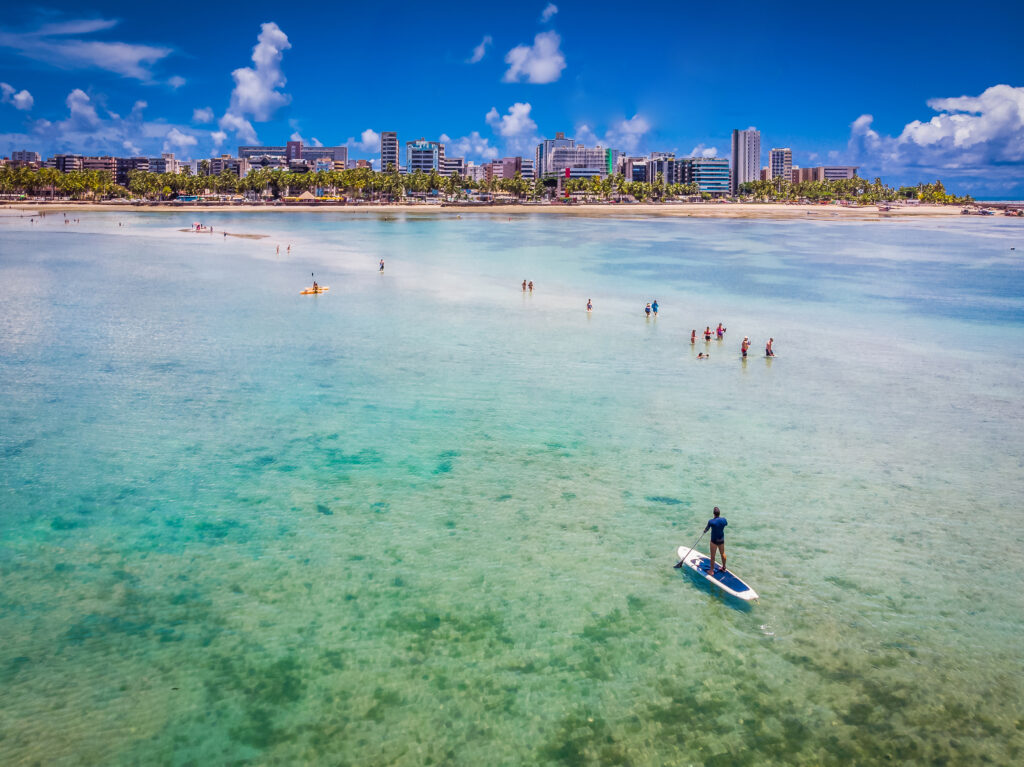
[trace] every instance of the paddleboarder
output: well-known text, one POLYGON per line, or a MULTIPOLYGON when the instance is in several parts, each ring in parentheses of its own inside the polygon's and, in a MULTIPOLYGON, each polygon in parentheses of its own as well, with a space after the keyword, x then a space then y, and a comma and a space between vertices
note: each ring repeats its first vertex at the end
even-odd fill
POLYGON ((722 562, 721 571, 726 573, 726 556, 724 548, 724 529, 728 524, 726 519, 720 516, 720 509, 716 506, 713 510, 713 518, 709 520, 704 532, 711 530, 710 555, 710 563, 708 573, 713 575, 716 551, 720 553, 722 562))

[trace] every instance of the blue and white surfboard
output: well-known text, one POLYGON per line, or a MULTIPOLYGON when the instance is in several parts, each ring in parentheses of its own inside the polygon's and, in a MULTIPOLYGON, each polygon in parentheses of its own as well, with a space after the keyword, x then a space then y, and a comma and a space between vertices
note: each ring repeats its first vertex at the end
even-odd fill
POLYGON ((720 563, 716 562, 714 574, 710 574, 708 570, 710 563, 709 557, 694 549, 681 545, 676 552, 683 567, 688 568, 691 572, 716 586, 731 596, 746 601, 753 601, 759 598, 755 591, 731 571, 723 571, 720 563))

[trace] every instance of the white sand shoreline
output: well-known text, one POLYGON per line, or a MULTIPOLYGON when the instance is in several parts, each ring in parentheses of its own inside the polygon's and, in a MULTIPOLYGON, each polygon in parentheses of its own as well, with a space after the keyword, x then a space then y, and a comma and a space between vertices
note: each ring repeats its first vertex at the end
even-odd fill
POLYGON ((212 203, 192 204, 165 203, 140 205, 72 202, 54 202, 34 203, 20 202, 3 205, 0 209, 39 212, 60 211, 157 212, 178 211, 196 213, 277 213, 304 212, 352 214, 368 213, 373 214, 409 213, 421 215, 455 216, 472 215, 510 216, 528 214, 632 218, 661 217, 814 219, 868 219, 961 216, 962 205, 918 205, 896 206, 884 211, 877 206, 857 206, 769 203, 587 204, 560 205, 542 204, 483 205, 479 206, 444 206, 428 204, 353 204, 343 205, 315 204, 257 205, 212 203))

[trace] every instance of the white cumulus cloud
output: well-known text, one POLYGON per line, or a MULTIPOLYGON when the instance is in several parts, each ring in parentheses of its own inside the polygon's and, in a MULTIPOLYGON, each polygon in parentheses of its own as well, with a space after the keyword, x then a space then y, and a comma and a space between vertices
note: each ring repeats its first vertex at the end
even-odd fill
POLYGON ((277 109, 290 103, 290 96, 279 90, 287 83, 281 68, 283 53, 292 47, 286 35, 274 22, 263 23, 252 54, 253 67, 243 67, 232 71, 235 86, 231 94, 229 107, 218 123, 222 131, 235 131, 241 141, 254 142, 258 139, 250 120, 266 121, 272 118, 277 109))
POLYGON ((482 60, 486 53, 487 46, 489 46, 494 41, 490 35, 485 35, 480 43, 474 47, 471 57, 467 61, 467 63, 476 63, 482 60))
POLYGON ((618 149, 628 153, 636 153, 651 128, 650 122, 638 114, 631 118, 618 121, 609 126, 602 139, 588 124, 577 125, 575 132, 575 137, 577 141, 589 146, 598 144, 609 148, 618 149))
POLYGON ((713 158, 718 157, 718 151, 717 147, 711 146, 707 146, 703 143, 700 143, 691 150, 686 157, 695 158, 713 158))
POLYGON ((505 62, 510 65, 503 78, 503 82, 515 82, 524 81, 537 84, 543 84, 557 81, 566 65, 564 55, 560 49, 561 38, 554 30, 535 35, 533 46, 519 45, 512 49, 506 54, 505 62))
POLYGON ((202 108, 197 108, 193 110, 192 122, 199 124, 205 124, 213 122, 214 118, 214 113, 212 109, 213 108, 206 107, 202 108))
POLYGON ((473 131, 467 136, 453 139, 443 134, 439 140, 444 143, 446 156, 453 157, 463 157, 467 159, 486 161, 496 159, 499 155, 498 149, 489 143, 489 139, 481 136, 479 132, 473 131))
POLYGON ((198 145, 198 139, 194 136, 183 132, 177 128, 173 128, 167 133, 163 151, 167 152, 174 151, 180 151, 198 145))
POLYGON ((68 111, 65 119, 51 121, 44 119, 33 120, 24 132, 0 134, 0 144, 37 147, 44 155, 62 152, 72 152, 85 155, 141 155, 156 156, 161 151, 179 150, 189 154, 213 139, 209 132, 160 120, 147 120, 144 113, 147 106, 145 101, 135 101, 124 118, 107 109, 103 117, 94 100, 84 91, 76 88, 69 93, 65 101, 68 111))
POLYGON ((365 153, 375 153, 380 151, 380 135, 372 129, 368 128, 361 133, 359 139, 350 137, 345 143, 351 149, 356 149, 365 153))
POLYGON ((180 76, 175 75, 168 79, 167 83, 171 88, 176 89, 180 88, 186 84, 186 79, 180 76))
POLYGON ((646 119, 637 114, 631 118, 620 121, 609 127, 605 138, 607 146, 629 152, 636 152, 644 136, 649 132, 651 127, 646 119))
POLYGON ((500 135, 507 138, 535 133, 537 125, 530 116, 531 104, 517 102, 510 106, 506 115, 500 115, 494 106, 485 116, 485 121, 500 135))
POLYGON ((1024 165, 1024 88, 1001 84, 989 87, 979 95, 930 99, 927 105, 938 113, 926 121, 914 120, 906 124, 897 136, 882 135, 872 127, 874 119, 871 114, 863 114, 852 122, 848 151, 852 159, 885 169, 918 168, 934 171, 943 169, 968 172, 988 172, 1020 175, 1024 165))
POLYGON ((553 3, 549 3, 543 10, 541 16, 541 21, 546 23, 556 14, 558 13, 558 7, 553 3))
POLYGON ((30 92, 24 89, 17 91, 17 89, 5 82, 0 82, 0 102, 7 104, 11 104, 16 110, 27 111, 34 105, 34 100, 30 92))

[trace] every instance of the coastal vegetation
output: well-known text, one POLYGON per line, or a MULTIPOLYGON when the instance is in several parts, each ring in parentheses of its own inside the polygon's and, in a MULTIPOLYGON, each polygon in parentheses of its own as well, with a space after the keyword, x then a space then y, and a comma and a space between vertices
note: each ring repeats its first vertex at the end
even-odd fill
MULTIPOLYGON (((251 199, 275 200, 310 193, 317 197, 342 197, 370 201, 389 201, 436 196, 452 201, 467 198, 472 193, 531 201, 556 194, 556 180, 528 180, 518 173, 510 179, 491 178, 477 181, 458 175, 442 176, 436 172, 403 175, 391 168, 381 173, 366 167, 343 170, 299 172, 277 168, 254 168, 242 179, 227 169, 215 175, 201 173, 209 170, 209 161, 202 161, 198 176, 186 168, 180 173, 156 173, 138 170, 129 172, 127 186, 117 185, 110 171, 85 170, 63 173, 54 168, 0 166, 0 194, 58 199, 87 200, 130 198, 153 200, 172 200, 182 196, 244 196, 251 199)), ((948 194, 942 182, 895 188, 876 180, 854 179, 792 183, 778 179, 740 184, 739 196, 760 201, 854 201, 867 204, 912 200, 930 203, 951 204, 971 203, 971 197, 948 194)), ((564 182, 561 190, 576 199, 594 200, 633 199, 640 201, 709 198, 695 183, 665 183, 661 173, 651 182, 627 180, 621 173, 603 177, 571 178, 564 182)))
POLYGON ((838 200, 856 201, 865 204, 906 200, 916 200, 927 203, 950 204, 962 204, 974 201, 970 196, 957 196, 948 193, 940 180, 933 183, 895 188, 886 185, 877 177, 872 181, 860 178, 791 183, 781 178, 748 182, 740 185, 739 190, 740 195, 763 201, 795 201, 806 200, 814 202, 838 200))

